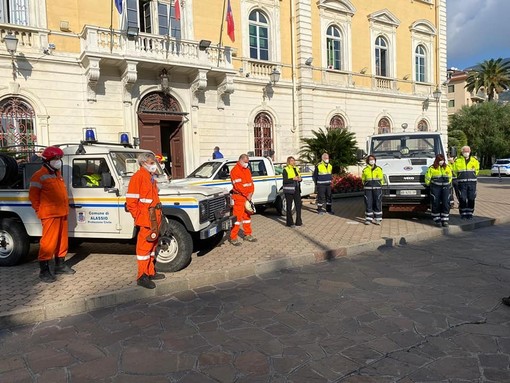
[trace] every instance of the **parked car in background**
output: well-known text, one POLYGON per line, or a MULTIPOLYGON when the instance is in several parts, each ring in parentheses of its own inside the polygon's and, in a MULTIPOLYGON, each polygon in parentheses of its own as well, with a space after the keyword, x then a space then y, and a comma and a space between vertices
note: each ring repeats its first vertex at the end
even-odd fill
POLYGON ((498 176, 499 174, 503 175, 510 176, 510 158, 506 158, 508 159, 498 159, 493 165, 491 169, 491 176, 498 176))

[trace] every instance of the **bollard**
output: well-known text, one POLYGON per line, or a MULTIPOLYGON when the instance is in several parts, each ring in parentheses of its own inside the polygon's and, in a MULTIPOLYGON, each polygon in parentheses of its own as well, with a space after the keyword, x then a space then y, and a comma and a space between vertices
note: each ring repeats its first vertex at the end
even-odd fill
POLYGON ((499 182, 502 182, 501 172, 501 168, 502 167, 498 166, 498 174, 499 182))

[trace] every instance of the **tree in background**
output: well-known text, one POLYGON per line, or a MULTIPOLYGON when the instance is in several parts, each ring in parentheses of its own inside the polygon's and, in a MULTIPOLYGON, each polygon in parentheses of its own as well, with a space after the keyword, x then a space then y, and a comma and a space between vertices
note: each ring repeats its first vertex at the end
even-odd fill
POLYGON ((333 167, 333 173, 338 174, 345 173, 346 167, 358 164, 356 156, 357 145, 354 133, 350 132, 345 129, 329 129, 325 131, 322 128, 317 131, 311 131, 314 137, 301 139, 304 145, 300 152, 300 160, 306 162, 317 164, 321 161, 321 157, 323 153, 328 153, 330 157, 330 162, 333 167))
POLYGON ((480 69, 476 70, 471 70, 468 74, 465 87, 468 91, 476 94, 483 87, 488 97, 488 101, 492 101, 496 95, 510 88, 510 62, 502 63, 502 57, 496 60, 494 59, 487 60, 480 64, 480 69))
POLYGON ((471 146, 473 152, 478 158, 483 168, 490 167, 494 159, 510 156, 510 104, 501 104, 493 102, 487 102, 470 106, 465 106, 459 111, 455 115, 451 116, 449 131, 453 132, 460 129, 465 135, 467 139, 467 144, 471 146))
POLYGON ((450 125, 448 128, 448 147, 455 147, 458 153, 460 153, 461 148, 466 145, 467 145, 467 137, 465 133, 461 130, 453 130, 450 125))

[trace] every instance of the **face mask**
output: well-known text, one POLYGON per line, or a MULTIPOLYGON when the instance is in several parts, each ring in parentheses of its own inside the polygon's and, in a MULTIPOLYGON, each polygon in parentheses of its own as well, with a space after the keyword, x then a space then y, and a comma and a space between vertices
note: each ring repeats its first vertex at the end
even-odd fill
POLYGON ((327 160, 324 160, 324 163, 328 164, 329 163, 329 159, 325 159, 327 160))
POLYGON ((374 160, 369 160, 369 165, 375 165, 376 161, 374 160))
POLYGON ((463 155, 465 158, 469 158, 470 154, 470 152, 463 152, 463 155))
POLYGON ((243 168, 247 168, 249 164, 250 163, 244 162, 243 161, 242 166, 243 168))
POLYGON ((151 173, 155 173, 157 170, 157 165, 155 164, 147 164, 143 166, 151 173))
POLYGON ((442 166, 444 165, 445 161, 439 161, 439 165, 442 166))
POLYGON ((49 163, 49 164, 52 168, 57 170, 61 169, 62 165, 62 161, 60 160, 51 160, 49 163))

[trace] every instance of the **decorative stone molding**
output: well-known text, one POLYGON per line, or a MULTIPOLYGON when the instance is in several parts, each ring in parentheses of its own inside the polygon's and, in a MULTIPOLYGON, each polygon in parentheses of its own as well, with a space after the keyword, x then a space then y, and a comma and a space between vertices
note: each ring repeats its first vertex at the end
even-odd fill
POLYGON ((194 79, 191 83, 190 89, 192 96, 192 107, 198 108, 200 101, 204 101, 205 95, 205 91, 207 87, 207 74, 208 70, 199 69, 194 79))
POLYGON ((126 61, 124 70, 122 75, 123 91, 123 102, 126 104, 132 104, 132 96, 131 92, 133 87, 137 80, 137 66, 138 62, 134 61, 126 61))
POLYGON ((371 24, 376 23, 390 25, 395 28, 398 28, 401 22, 400 21, 394 14, 387 9, 383 9, 383 10, 378 11, 368 15, 368 18, 371 24))
POLYGON ((100 66, 99 64, 101 59, 93 57, 88 57, 88 62, 86 66, 86 71, 85 73, 87 81, 87 101, 92 102, 97 101, 96 92, 97 82, 100 76, 100 66))
POLYGON ((217 109, 224 109, 226 101, 228 104, 230 94, 234 93, 234 74, 225 74, 223 81, 219 84, 217 90, 218 98, 218 102, 217 109))
POLYGON ((356 13, 356 9, 352 2, 348 0, 321 0, 317 2, 317 7, 322 11, 322 9, 331 11, 335 13, 339 13, 348 15, 352 17, 356 13))

